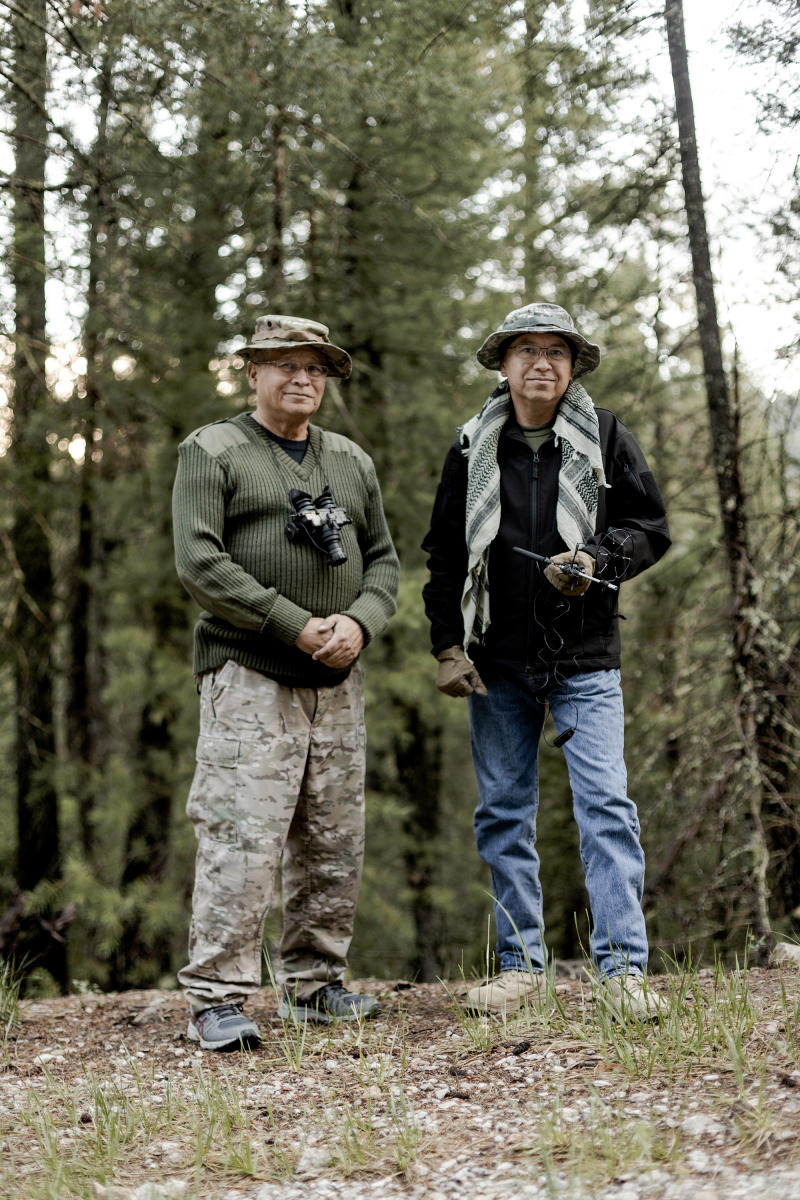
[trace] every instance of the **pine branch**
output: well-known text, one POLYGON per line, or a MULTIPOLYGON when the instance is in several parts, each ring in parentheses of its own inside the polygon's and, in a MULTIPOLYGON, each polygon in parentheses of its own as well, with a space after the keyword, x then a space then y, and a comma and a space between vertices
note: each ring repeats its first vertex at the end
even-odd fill
POLYGON ((366 160, 333 133, 321 126, 315 124, 310 131, 323 137, 338 149, 355 165, 371 177, 396 201, 420 220, 447 249, 456 250, 455 246, 444 232, 428 214, 401 192, 366 160))

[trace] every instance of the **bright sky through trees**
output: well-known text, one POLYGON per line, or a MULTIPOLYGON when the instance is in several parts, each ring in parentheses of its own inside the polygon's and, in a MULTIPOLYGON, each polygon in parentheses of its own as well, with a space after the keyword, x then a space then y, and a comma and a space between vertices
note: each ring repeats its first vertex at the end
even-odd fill
MULTIPOLYGON (((778 253, 767 232, 767 217, 790 196, 800 148, 786 129, 768 135, 758 129, 758 89, 770 79, 771 68, 750 65, 730 48, 727 30, 735 21, 754 25, 772 10, 761 0, 708 0, 684 5, 689 60, 702 178, 717 278, 717 302, 723 327, 734 330, 742 353, 764 395, 797 388, 800 378, 796 362, 776 359, 775 351, 798 335, 798 297, 786 298, 786 283, 777 276, 778 253)), ((662 42, 658 66, 670 86, 666 44, 662 42)))
MULTIPOLYGON (((685 5, 685 19, 703 185, 718 286, 717 301, 729 355, 733 350, 732 330, 760 389, 768 396, 779 390, 794 390, 800 381, 800 371, 794 362, 775 357, 779 348, 798 336, 798 298, 787 294, 787 285, 778 275, 779 250, 768 233, 768 215, 788 199, 794 185, 792 178, 800 153, 800 142, 793 145, 786 129, 769 135, 759 129, 757 91, 769 81, 772 69, 749 64, 730 47, 728 29, 735 22, 755 24, 772 10, 765 0, 706 0, 685 5)), ((637 65, 646 58, 667 96, 671 97, 671 79, 660 3, 653 3, 650 37, 631 39, 631 60, 637 65)), ((59 282, 51 280, 48 287, 49 320, 54 346, 75 336, 75 328, 59 282)), ((10 145, 4 138, 0 142, 0 170, 11 170, 10 145)), ((64 386, 71 385, 71 371, 64 378, 64 386)))

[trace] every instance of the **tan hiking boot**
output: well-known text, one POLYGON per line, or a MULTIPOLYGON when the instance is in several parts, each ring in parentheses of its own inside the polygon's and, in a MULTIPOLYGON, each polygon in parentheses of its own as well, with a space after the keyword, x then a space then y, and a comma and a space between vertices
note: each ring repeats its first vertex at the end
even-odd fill
POLYGON ((532 972, 525 970, 507 970, 500 973, 484 983, 469 990, 466 997, 468 1010, 477 1013, 499 1013, 504 1015, 520 1008, 526 1004, 539 1006, 546 996, 546 985, 544 972, 532 972))
POLYGON ((605 979, 605 987, 615 1016, 619 1019, 655 1020, 667 1014, 670 1008, 669 1003, 651 988, 643 977, 637 974, 621 974, 605 979))

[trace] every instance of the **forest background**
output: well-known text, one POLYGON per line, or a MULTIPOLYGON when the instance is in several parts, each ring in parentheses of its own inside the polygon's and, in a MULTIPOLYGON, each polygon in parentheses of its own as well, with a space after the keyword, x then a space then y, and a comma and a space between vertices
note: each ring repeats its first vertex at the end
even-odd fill
MULTIPOLYGON (((655 2, 400 0, 120 0, 0 0, 0 86, 3 90, 0 298, 0 383, 6 398, 0 462, 0 957, 24 965, 29 994, 73 987, 171 987, 185 951, 195 839, 183 809, 192 770, 198 706, 191 676, 192 605, 173 573, 169 504, 178 443, 191 429, 249 406, 238 345, 260 312, 293 312, 323 320, 355 359, 352 379, 328 385, 320 423, 355 438, 375 459, 403 570, 398 616, 367 653, 368 851, 351 966, 358 975, 436 979, 480 968, 491 940, 489 881, 475 854, 471 823, 475 798, 464 705, 438 695, 420 593, 426 574, 421 546, 442 461, 458 425, 479 408, 492 383, 473 351, 512 306, 535 297, 561 302, 605 352, 589 391, 635 430, 667 499, 674 545, 660 565, 624 588, 623 664, 630 792, 638 803, 649 867, 645 903, 656 969, 689 959, 765 955, 775 937, 800 933, 798 474, 797 397, 739 361, 734 328, 709 358, 709 271, 703 281, 687 181, 687 126, 647 64, 667 49, 664 8, 655 2)), ((577 958, 588 943, 586 901, 563 756, 543 744, 539 834, 549 947, 556 958, 577 958)), ((791 140, 797 126, 798 0, 756 0, 729 39, 746 61, 768 67, 756 137, 791 140)), ((798 313, 798 186, 793 174, 755 231, 762 256, 780 264, 773 300, 784 326, 798 313)))

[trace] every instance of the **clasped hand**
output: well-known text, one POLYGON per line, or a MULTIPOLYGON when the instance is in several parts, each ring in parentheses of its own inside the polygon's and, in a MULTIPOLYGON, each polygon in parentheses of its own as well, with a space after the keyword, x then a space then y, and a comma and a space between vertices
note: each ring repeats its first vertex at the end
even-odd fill
POLYGON ((364 645, 364 633, 362 627, 353 619, 343 614, 333 614, 325 618, 313 617, 307 622, 296 641, 298 648, 311 656, 314 660, 334 669, 342 669, 352 664, 358 656, 364 645))

